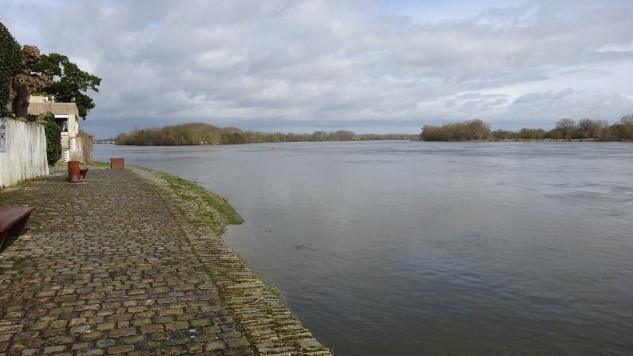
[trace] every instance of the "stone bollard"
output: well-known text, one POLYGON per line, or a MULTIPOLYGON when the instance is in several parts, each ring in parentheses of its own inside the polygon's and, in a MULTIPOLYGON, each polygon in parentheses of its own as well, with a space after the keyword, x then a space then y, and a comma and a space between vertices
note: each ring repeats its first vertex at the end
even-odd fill
POLYGON ((81 177, 80 172, 80 165, 79 161, 69 161, 68 164, 68 181, 71 183, 75 183, 79 182, 81 177))

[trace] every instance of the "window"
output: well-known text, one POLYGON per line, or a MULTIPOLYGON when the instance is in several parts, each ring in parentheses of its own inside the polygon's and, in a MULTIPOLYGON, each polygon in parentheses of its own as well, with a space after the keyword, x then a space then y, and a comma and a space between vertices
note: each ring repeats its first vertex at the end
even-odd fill
POLYGON ((64 132, 68 132, 68 118, 62 118, 56 117, 56 123, 61 127, 61 131, 64 132))

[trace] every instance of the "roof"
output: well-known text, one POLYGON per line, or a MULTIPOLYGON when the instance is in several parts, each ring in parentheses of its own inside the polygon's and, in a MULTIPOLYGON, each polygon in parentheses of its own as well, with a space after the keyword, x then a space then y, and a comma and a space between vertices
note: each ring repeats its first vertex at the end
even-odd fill
POLYGON ((77 107, 75 103, 46 102, 30 102, 28 108, 28 114, 33 115, 38 115, 50 112, 56 115, 74 115, 78 117, 79 115, 77 107))

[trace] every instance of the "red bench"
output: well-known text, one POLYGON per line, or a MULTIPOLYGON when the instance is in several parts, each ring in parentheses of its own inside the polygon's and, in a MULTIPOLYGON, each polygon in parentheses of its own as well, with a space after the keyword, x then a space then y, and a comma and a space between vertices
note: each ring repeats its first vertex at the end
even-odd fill
POLYGON ((27 222, 34 208, 30 207, 0 207, 0 248, 3 246, 6 236, 19 236, 24 230, 27 222))

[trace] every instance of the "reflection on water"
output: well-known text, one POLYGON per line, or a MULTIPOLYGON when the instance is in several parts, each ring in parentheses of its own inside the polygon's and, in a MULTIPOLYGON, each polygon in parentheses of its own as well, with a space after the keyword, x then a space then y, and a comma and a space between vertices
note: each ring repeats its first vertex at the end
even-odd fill
POLYGON ((248 223, 230 229, 225 237, 229 245, 248 260, 254 270, 281 289, 294 311, 322 342, 341 355, 492 355, 580 355, 629 354, 633 353, 633 160, 633 144, 550 143, 478 143, 354 142, 278 144, 206 147, 125 147, 97 145, 95 154, 99 160, 121 154, 128 162, 183 175, 227 197, 248 223))

